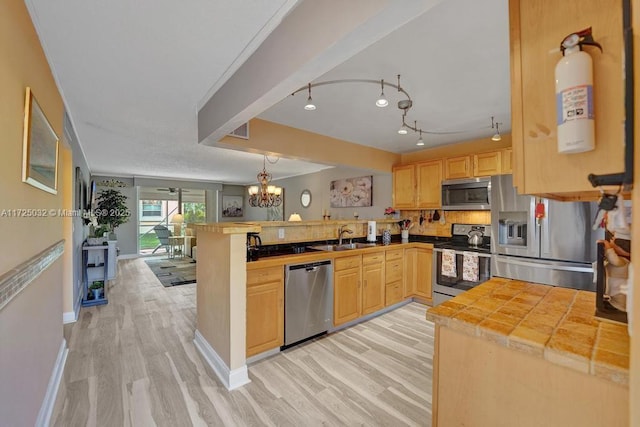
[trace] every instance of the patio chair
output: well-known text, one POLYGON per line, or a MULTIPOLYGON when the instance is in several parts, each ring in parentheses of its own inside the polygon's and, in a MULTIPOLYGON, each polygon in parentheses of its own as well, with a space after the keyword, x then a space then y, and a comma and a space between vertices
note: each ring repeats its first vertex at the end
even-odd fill
POLYGON ((169 239, 172 235, 171 231, 165 226, 161 225, 156 225, 153 229, 160 243, 156 247, 151 254, 154 254, 159 248, 164 247, 167 253, 170 251, 169 246, 169 239))

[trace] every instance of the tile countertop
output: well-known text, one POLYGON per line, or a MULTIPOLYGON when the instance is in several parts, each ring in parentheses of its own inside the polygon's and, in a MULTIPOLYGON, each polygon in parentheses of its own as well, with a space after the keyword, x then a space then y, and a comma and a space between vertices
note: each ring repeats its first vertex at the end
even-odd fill
POLYGON ((427 311, 426 318, 440 325, 474 336, 487 339, 497 344, 540 357, 550 362, 609 380, 622 385, 628 385, 629 363, 629 338, 626 325, 616 324, 594 318, 595 304, 595 293, 501 278, 492 279, 427 311))

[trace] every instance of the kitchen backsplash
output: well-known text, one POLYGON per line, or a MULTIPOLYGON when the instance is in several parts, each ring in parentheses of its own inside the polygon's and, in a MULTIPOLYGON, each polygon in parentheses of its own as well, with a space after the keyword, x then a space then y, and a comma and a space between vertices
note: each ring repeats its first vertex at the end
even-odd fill
POLYGON ((421 211, 411 210, 409 211, 401 211, 400 216, 403 219, 410 219, 414 226, 410 229, 409 233, 413 235, 436 236, 451 236, 451 224, 455 223, 474 224, 491 224, 491 216, 490 211, 448 211, 436 210, 441 217, 444 216, 444 221, 428 221, 430 214, 433 219, 434 210, 425 210, 421 211), (418 224, 421 212, 425 218, 422 225, 418 224))

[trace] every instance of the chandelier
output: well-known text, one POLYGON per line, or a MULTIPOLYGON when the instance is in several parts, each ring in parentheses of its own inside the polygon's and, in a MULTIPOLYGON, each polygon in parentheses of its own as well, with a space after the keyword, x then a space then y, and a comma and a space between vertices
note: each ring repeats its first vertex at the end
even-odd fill
POLYGON ((249 199, 249 204, 253 207, 262 207, 260 208, 277 207, 282 203, 282 188, 270 184, 272 177, 272 175, 266 171, 266 163, 267 157, 265 154, 263 161, 263 170, 257 174, 257 178, 259 185, 255 185, 248 187, 249 199))

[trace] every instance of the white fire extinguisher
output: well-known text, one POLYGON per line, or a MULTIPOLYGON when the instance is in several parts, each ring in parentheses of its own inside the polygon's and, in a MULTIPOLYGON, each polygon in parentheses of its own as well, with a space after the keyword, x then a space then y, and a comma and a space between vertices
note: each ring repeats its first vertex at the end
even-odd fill
POLYGON ((593 95, 593 73, 591 56, 582 50, 582 46, 587 45, 597 46, 602 52, 602 47, 593 40, 591 27, 579 32, 571 34, 564 38, 560 46, 563 56, 556 66, 555 71, 555 81, 557 120, 558 153, 577 153, 593 150, 595 146, 595 121, 593 95))

